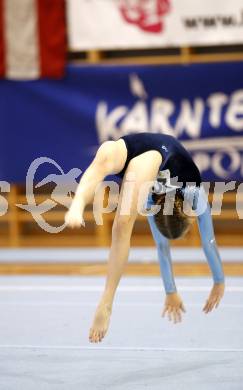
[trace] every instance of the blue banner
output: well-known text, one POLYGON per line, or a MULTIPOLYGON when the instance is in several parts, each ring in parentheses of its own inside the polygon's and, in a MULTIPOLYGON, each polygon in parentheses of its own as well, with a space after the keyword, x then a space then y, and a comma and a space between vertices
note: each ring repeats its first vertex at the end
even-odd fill
MULTIPOLYGON (((202 173, 202 179, 212 181, 237 180, 242 181, 243 177, 243 62, 205 64, 160 66, 69 66, 65 79, 58 81, 45 80, 20 82, 1 80, 0 85, 0 123, 1 129, 0 164, 0 179, 12 182, 24 182, 30 164, 38 157, 47 157, 56 161, 65 173, 76 166, 84 170, 91 161, 99 144, 107 139, 117 139, 122 135, 132 132, 159 132, 171 134, 180 139, 193 156, 202 173)), ((51 173, 46 163, 42 168, 41 176, 51 173)))

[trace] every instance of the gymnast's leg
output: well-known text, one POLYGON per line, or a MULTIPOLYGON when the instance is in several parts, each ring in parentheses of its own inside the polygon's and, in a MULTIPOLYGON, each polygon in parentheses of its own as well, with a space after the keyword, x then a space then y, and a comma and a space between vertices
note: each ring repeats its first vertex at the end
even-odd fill
POLYGON ((108 270, 105 288, 95 314, 89 337, 91 342, 98 342, 103 339, 108 329, 114 296, 128 259, 132 231, 137 215, 137 205, 140 187, 145 181, 154 181, 157 175, 158 170, 161 163, 161 158, 157 151, 149 151, 131 160, 126 171, 121 191, 117 210, 112 229, 112 241, 108 263, 108 270), (120 215, 122 201, 126 200, 126 192, 124 189, 124 185, 127 176, 130 172, 134 172, 134 184, 132 194, 130 211, 129 215, 120 215))

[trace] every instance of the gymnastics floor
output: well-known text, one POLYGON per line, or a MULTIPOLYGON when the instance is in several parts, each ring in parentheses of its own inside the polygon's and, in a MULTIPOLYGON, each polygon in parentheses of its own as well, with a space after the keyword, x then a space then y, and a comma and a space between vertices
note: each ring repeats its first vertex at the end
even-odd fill
POLYGON ((92 277, 0 277, 0 390, 102 390, 127 390, 156 389, 181 390, 187 389, 208 390, 243 390, 243 278, 227 278, 227 290, 221 306, 210 314, 206 315, 201 311, 212 283, 209 278, 177 278, 178 289, 183 298, 187 311, 181 324, 175 325, 160 316, 164 298, 160 277, 127 277, 122 280, 114 306, 110 329, 103 343, 93 345, 88 342, 88 332, 96 305, 104 282, 104 278, 92 277))

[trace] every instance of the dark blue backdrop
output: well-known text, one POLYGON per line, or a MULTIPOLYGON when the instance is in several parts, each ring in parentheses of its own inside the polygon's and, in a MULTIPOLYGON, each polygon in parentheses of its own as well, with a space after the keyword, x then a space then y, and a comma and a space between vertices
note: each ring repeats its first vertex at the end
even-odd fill
MULTIPOLYGON (((74 167, 85 169, 92 158, 99 143, 107 139, 116 138, 131 131, 168 132, 183 140, 202 170, 203 178, 207 180, 242 180, 243 174, 243 62, 192 65, 156 66, 68 66, 66 79, 59 81, 42 80, 22 82, 0 81, 0 123, 1 133, 0 156, 0 180, 24 182, 29 165, 34 159, 41 156, 52 158, 62 167, 65 172, 74 167)), ((41 176, 54 170, 47 165, 42 169, 41 176)))

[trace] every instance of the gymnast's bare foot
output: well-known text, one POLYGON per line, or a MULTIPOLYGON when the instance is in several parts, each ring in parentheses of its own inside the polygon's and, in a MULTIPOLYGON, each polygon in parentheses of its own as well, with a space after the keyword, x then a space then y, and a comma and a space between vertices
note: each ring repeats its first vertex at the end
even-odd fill
POLYGON ((85 223, 83 217, 84 207, 84 203, 83 201, 78 199, 79 200, 74 199, 68 211, 65 216, 65 221, 66 225, 72 228, 78 228, 82 225, 85 226, 85 223))
POLYGON ((97 308, 93 322, 93 324, 90 330, 89 337, 89 341, 94 343, 101 342, 102 340, 105 336, 107 332, 109 325, 111 313, 111 305, 101 303, 97 308))

